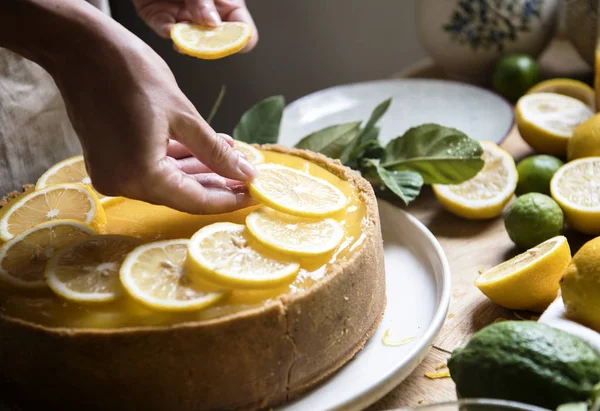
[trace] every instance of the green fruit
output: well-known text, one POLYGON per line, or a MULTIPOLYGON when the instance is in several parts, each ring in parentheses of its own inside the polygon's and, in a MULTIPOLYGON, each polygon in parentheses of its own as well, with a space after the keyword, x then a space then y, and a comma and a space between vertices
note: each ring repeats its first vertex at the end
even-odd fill
POLYGON ((511 240, 519 247, 523 249, 529 249, 551 238, 561 234, 564 223, 564 218, 563 213, 559 205, 550 197, 546 195, 538 193, 529 193, 517 198, 509 208, 504 216, 505 227, 511 240))
POLYGON ((510 54, 501 58, 495 65, 492 77, 492 85, 494 90, 512 102, 516 101, 528 91, 532 87, 539 82, 540 76, 537 62, 530 56, 522 54, 510 54))
POLYGON ((589 398, 595 384, 600 381, 600 357, 588 344, 566 332, 533 321, 506 321, 490 325, 475 334, 464 348, 455 349, 448 361, 451 376, 456 384, 458 394, 464 398, 485 398, 510 400, 556 410, 559 405, 569 402, 585 401, 589 398))
POLYGON ((526 158, 518 163, 517 168, 519 178, 517 188, 518 195, 534 192, 550 195, 550 182, 553 174, 565 163, 556 157, 545 155, 535 155, 526 158))

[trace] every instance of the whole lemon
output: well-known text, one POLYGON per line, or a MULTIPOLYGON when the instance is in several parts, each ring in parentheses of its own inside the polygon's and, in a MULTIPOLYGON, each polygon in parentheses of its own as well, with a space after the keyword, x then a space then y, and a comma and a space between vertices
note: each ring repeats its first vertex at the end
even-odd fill
POLYGON ((574 129, 572 138, 569 141, 567 147, 567 154, 568 162, 579 158, 588 157, 600 156, 600 114, 596 114, 587 120, 583 122, 574 129))
POLYGON ((560 284, 567 315, 570 318, 597 331, 600 331, 600 236, 587 242, 573 257, 570 263, 565 270, 560 284))

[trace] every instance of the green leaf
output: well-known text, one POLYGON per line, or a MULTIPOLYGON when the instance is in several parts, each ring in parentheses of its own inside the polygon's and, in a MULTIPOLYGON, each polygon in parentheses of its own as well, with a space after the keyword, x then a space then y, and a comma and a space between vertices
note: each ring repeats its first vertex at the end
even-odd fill
POLYGON ((389 98, 378 105, 373 111, 369 119, 366 124, 361 133, 360 139, 360 143, 363 143, 374 137, 376 138, 378 135, 379 129, 374 136, 372 129, 374 129, 376 124, 380 119, 387 111, 392 101, 392 98, 389 98))
POLYGON ((323 154, 331 158, 340 159, 347 148, 350 145, 357 139, 360 131, 360 122, 352 122, 328 127, 315 132, 305 137, 296 144, 296 148, 309 150, 323 154))
POLYGON ((284 96, 272 96, 261 101, 255 105, 243 114, 238 125, 234 128, 233 138, 244 142, 261 144, 276 143, 278 139, 280 126, 281 121, 285 104, 284 96))
POLYGON ((361 135, 361 144, 364 144, 371 141, 377 141, 379 136, 380 128, 376 126, 372 126, 369 130, 363 130, 362 134, 361 135))
POLYGON ((588 411, 588 404, 585 402, 578 402, 574 403, 566 403, 561 405, 557 407, 556 411, 588 411))
POLYGON ((482 157, 483 151, 479 143, 458 130, 434 124, 425 124, 409 129, 403 136, 393 139, 386 147, 381 166, 391 170, 411 170, 420 173, 427 184, 458 184, 475 176, 485 166, 482 157))
POLYGON ((370 160, 369 164, 374 167, 381 182, 407 205, 415 199, 419 194, 423 183, 423 179, 419 173, 407 170, 400 171, 388 170, 383 167, 376 161, 370 160))

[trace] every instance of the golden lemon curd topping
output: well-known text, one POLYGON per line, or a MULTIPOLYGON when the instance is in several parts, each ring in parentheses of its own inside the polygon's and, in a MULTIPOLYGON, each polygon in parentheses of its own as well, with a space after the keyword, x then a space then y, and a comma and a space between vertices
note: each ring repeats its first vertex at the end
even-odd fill
MULTIPOLYGON (((363 227, 365 223, 366 207, 357 189, 316 164, 294 156, 262 150, 264 162, 280 164, 303 171, 332 183, 344 193, 348 200, 344 208, 331 217, 340 223, 344 231, 343 240, 332 252, 319 256, 299 257, 300 271, 290 284, 271 289, 261 289, 247 290, 235 289, 214 305, 195 311, 173 313, 153 310, 142 305, 126 294, 113 302, 82 304, 65 300, 52 293, 49 288, 39 291, 16 290, 0 283, 0 314, 52 327, 87 328, 116 328, 138 326, 167 325, 184 322, 208 320, 256 307, 287 293, 298 293, 309 288, 325 276, 330 266, 349 258, 364 241, 363 227)), ((189 238, 201 228, 212 223, 225 221, 244 225, 246 216, 260 206, 255 206, 231 213, 216 215, 190 215, 160 206, 156 206, 133 200, 125 199, 106 207, 107 224, 104 234, 119 234, 133 236, 145 242, 172 239, 189 238)))

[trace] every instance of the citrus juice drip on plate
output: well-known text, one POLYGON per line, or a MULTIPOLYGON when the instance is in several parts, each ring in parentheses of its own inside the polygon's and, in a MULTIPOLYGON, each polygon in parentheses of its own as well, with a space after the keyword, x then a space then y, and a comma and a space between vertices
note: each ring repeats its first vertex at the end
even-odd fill
MULTIPOLYGON (((77 328, 114 328, 157 325, 166 325, 184 322, 208 320, 263 305, 285 293, 301 293, 326 276, 329 266, 349 258, 363 240, 362 227, 366 213, 365 205, 356 189, 321 167, 298 157, 263 150, 266 163, 275 163, 301 170, 332 183, 344 193, 348 200, 344 209, 332 217, 340 222, 344 230, 344 238, 335 250, 323 256, 302 258, 298 260, 301 267, 297 277, 288 285, 273 289, 249 290, 232 290, 228 296, 213 306, 193 312, 173 313, 154 311, 141 305, 125 294, 115 302, 94 304, 78 304, 61 299, 48 290, 35 293, 17 291, 0 288, 0 313, 47 326, 77 328)), ((107 225, 105 234, 120 234, 134 236, 145 242, 167 239, 189 238, 202 227, 216 222, 227 221, 244 225, 246 216, 257 207, 253 207, 227 214, 202 216, 186 214, 167 208, 131 200, 124 200, 115 203, 106 208, 107 225)))

